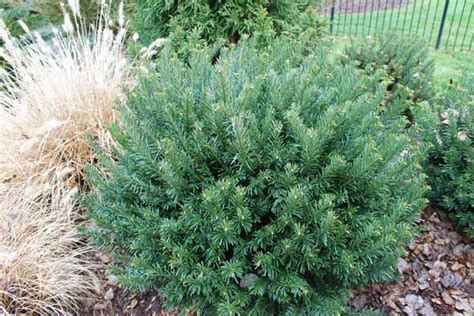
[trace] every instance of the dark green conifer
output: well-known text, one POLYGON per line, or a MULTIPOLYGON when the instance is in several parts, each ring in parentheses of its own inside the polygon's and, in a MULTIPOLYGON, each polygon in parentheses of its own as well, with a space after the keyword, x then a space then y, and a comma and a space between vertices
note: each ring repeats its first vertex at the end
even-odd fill
MULTIPOLYGON (((210 55, 202 52, 193 56, 185 64, 166 51, 152 74, 142 78, 138 86, 128 93, 127 103, 121 107, 122 125, 112 129, 117 145, 113 159, 103 152, 100 162, 102 172, 93 168, 88 175, 95 190, 87 199, 90 215, 98 225, 90 234, 96 242, 111 249, 125 264, 115 269, 124 285, 137 289, 159 288, 166 299, 165 304, 201 312, 205 315, 339 315, 349 288, 384 280, 392 275, 397 258, 402 254, 404 245, 412 236, 414 220, 425 203, 423 195, 426 190, 419 163, 421 150, 405 128, 406 123, 400 115, 392 115, 379 106, 386 89, 378 73, 368 76, 359 70, 328 61, 325 50, 317 50, 308 56, 304 45, 294 45, 280 40, 266 50, 258 50, 254 42, 243 41, 236 48, 223 52, 215 64, 209 63, 210 55)), ((394 102, 393 107, 403 108, 404 104, 394 102)))
POLYGON ((405 113, 411 118, 410 110, 412 106, 418 104, 423 101, 434 101, 435 93, 432 79, 434 68, 433 60, 429 56, 429 50, 421 40, 415 37, 410 39, 401 37, 395 34, 390 34, 378 39, 354 40, 344 49, 344 53, 341 59, 343 64, 347 64, 354 63, 356 66, 370 74, 376 71, 382 71, 384 80, 388 82, 387 87, 387 99, 384 103, 390 103, 392 99, 401 97, 407 99, 405 113))
POLYGON ((322 32, 323 21, 316 16, 314 4, 316 0, 280 0, 276 1, 268 0, 179 0, 137 0, 135 7, 135 16, 133 20, 133 26, 140 36, 141 45, 147 45, 157 38, 170 37, 174 44, 175 48, 183 54, 201 47, 205 44, 226 43, 236 43, 243 35, 251 35, 256 37, 261 44, 266 44, 277 35, 283 34, 296 36, 305 31, 313 34, 314 42, 322 32))
POLYGON ((464 80, 460 83, 453 84, 445 88, 434 104, 434 112, 427 106, 416 113, 417 118, 420 122, 425 140, 432 145, 425 164, 425 171, 428 175, 431 188, 429 197, 431 201, 449 211, 459 228, 472 237, 474 236, 474 112, 474 77, 465 74, 464 80))

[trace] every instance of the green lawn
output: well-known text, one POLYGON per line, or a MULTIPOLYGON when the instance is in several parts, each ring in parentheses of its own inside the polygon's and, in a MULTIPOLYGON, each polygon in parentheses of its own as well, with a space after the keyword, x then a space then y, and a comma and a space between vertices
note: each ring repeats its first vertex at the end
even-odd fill
POLYGON ((435 80, 440 83, 445 83, 451 80, 457 81, 461 76, 467 76, 474 77, 474 53, 457 52, 442 50, 432 50, 431 55, 435 61, 435 80))
MULTIPOLYGON (((410 0, 408 4, 389 10, 378 10, 377 4, 374 5, 373 11, 361 13, 336 13, 334 23, 334 35, 359 35, 363 36, 372 35, 376 35, 382 32, 395 32, 404 36, 410 37, 417 36, 424 40, 431 46, 435 45, 444 7, 445 0, 410 0)), ((473 42, 474 36, 474 0, 450 0, 443 34, 441 42, 441 48, 446 48, 451 49, 455 46, 457 50, 473 50, 474 46, 473 42)), ((374 3, 380 3, 384 0, 375 0, 374 3)), ((393 0, 397 3, 402 0, 393 0)), ((366 3, 373 3, 366 0, 366 3)), ((348 10, 351 11, 350 5, 348 10)))

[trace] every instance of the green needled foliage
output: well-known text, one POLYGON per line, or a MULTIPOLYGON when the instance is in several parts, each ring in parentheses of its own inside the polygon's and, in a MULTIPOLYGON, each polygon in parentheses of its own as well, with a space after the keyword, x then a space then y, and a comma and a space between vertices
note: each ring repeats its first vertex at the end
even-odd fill
POLYGON ((459 228, 472 237, 474 237, 474 114, 474 76, 467 76, 462 83, 447 87, 436 103, 435 115, 432 114, 431 109, 425 109, 425 114, 416 114, 416 117, 425 118, 421 123, 425 139, 433 145, 429 153, 425 166, 425 170, 429 177, 431 188, 430 199, 437 204, 450 211, 453 216, 457 221, 459 228))
POLYGON ((187 0, 183 1, 173 0, 136 0, 135 15, 132 25, 140 37, 140 44, 147 45, 159 38, 170 37, 175 47, 185 57, 189 52, 201 47, 205 44, 222 44, 228 42, 235 43, 244 35, 254 35, 262 45, 267 44, 276 35, 286 34, 296 36, 305 31, 313 34, 314 42, 322 34, 324 22, 316 16, 314 4, 315 0, 276 0, 187 0))
POLYGON ((429 56, 429 51, 419 39, 413 38, 414 39, 403 38, 394 34, 390 34, 380 39, 354 40, 345 50, 342 59, 343 64, 355 63, 360 69, 365 70, 368 74, 372 74, 375 70, 380 70, 384 72, 384 79, 390 82, 387 86, 387 98, 390 99, 403 97, 408 99, 406 110, 410 110, 411 106, 419 103, 423 101, 431 101, 435 95, 432 79, 434 66, 433 62, 429 56))
MULTIPOLYGON (((296 315, 337 315, 343 311, 343 303, 349 288, 386 279, 392 275, 397 258, 403 253, 403 246, 412 236, 414 220, 426 202, 423 196, 426 189, 419 165, 421 151, 405 127, 406 123, 399 114, 391 115, 380 106, 386 88, 376 73, 371 78, 353 67, 338 65, 327 60, 325 51, 317 50, 308 56, 304 45, 294 45, 281 40, 262 52, 254 42, 242 41, 235 49, 225 50, 214 64, 210 64, 211 54, 204 52, 192 56, 186 64, 165 51, 157 66, 156 72, 144 77, 135 89, 129 92, 127 102, 121 107, 122 125, 111 129, 118 144, 111 159, 108 153, 102 152, 99 167, 91 168, 89 177, 95 191, 85 199, 90 215, 98 225, 90 233, 93 240, 104 247, 110 247, 125 264, 115 270, 124 286, 142 289, 159 287, 168 307, 177 306, 207 315, 296 315)), ((402 108, 400 101, 391 106, 402 108)))

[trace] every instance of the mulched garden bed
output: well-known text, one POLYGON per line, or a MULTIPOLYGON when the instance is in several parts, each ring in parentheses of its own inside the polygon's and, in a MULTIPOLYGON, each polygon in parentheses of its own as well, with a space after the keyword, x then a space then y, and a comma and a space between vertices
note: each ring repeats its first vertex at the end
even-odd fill
MULTIPOLYGON (((398 267, 401 276, 398 281, 391 281, 381 284, 375 284, 355 292, 349 302, 350 306, 356 309, 370 308, 384 312, 390 315, 406 315, 410 316, 423 315, 429 316, 442 315, 464 316, 471 315, 474 308, 474 286, 471 279, 474 274, 474 249, 469 239, 455 231, 444 212, 433 208, 427 207, 418 223, 422 231, 407 248, 407 254, 404 258, 399 260, 398 267)), ((115 276, 106 276, 105 271, 100 271, 102 280, 103 300, 92 305, 80 315, 149 315, 153 316, 166 315, 177 315, 176 311, 170 311, 166 312, 161 309, 162 298, 158 292, 150 292, 138 294, 127 291, 118 284, 115 276)), ((106 263, 111 260, 106 254, 98 253, 97 258, 106 263)))
POLYGON ((399 281, 391 281, 381 284, 376 284, 356 292, 348 304, 356 308, 372 308, 380 310, 390 315, 407 315, 411 316, 422 315, 451 315, 455 316, 466 315, 473 315, 474 305, 474 286, 471 281, 474 274, 474 249, 470 240, 454 230, 445 213, 437 209, 427 208, 418 224, 423 225, 428 229, 422 233, 409 245, 405 258, 399 260, 398 267, 401 276, 399 281))

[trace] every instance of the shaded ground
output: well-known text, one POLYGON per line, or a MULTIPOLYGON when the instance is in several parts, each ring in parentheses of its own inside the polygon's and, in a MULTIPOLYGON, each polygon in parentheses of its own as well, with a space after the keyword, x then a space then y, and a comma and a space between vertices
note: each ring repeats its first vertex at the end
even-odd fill
POLYGON ((425 225, 427 230, 419 235, 407 249, 408 253, 404 258, 399 260, 398 267, 401 276, 399 281, 391 281, 381 284, 376 284, 356 292, 348 304, 356 308, 369 307, 379 309, 391 315, 428 315, 432 316, 439 315, 473 315, 474 307, 474 286, 472 278, 474 274, 474 249, 470 240, 454 231, 445 214, 429 207, 423 215, 419 225, 425 225))
MULTIPOLYGON (((406 315, 410 316, 423 315, 429 316, 442 315, 464 316, 473 315, 474 305, 474 286, 472 279, 474 275, 474 249, 469 239, 456 232, 443 212, 432 208, 427 208, 418 224, 423 231, 418 236, 407 248, 407 254, 404 258, 399 260, 398 269, 401 275, 400 280, 387 282, 382 284, 375 284, 354 293, 348 304, 356 309, 363 308, 373 308, 384 312, 390 315, 406 315)), ((132 293, 119 286, 115 276, 106 276, 105 271, 100 271, 103 300, 90 305, 81 315, 105 316, 114 315, 140 316, 145 315, 155 316, 168 315, 177 315, 174 311, 163 312, 161 307, 162 298, 158 292, 149 292, 141 294, 132 293)), ((97 253, 97 258, 104 263, 108 263, 110 259, 106 254, 97 253)))
MULTIPOLYGON (((99 276, 97 287, 101 293, 102 299, 99 301, 91 302, 84 310, 80 312, 80 315, 101 316, 123 315, 132 316, 140 316, 144 315, 157 316, 173 316, 177 314, 171 311, 167 312, 163 311, 161 307, 161 303, 163 299, 158 291, 150 291, 143 293, 133 292, 125 289, 119 284, 116 276, 108 274, 105 269, 101 269, 97 272, 99 276)), ((111 263, 111 258, 106 254, 97 251, 96 259, 104 264, 111 263)))

